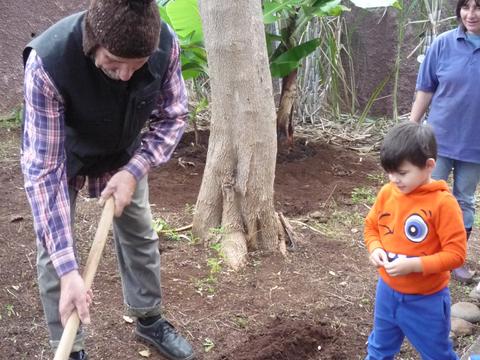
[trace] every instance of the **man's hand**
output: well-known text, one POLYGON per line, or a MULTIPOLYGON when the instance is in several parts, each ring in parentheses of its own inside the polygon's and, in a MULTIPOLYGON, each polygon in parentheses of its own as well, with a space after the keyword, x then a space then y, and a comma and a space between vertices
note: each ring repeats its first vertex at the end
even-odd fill
POLYGON ((386 271, 389 275, 394 277, 398 276, 405 275, 415 272, 422 272, 423 270, 421 260, 419 257, 408 258, 404 257, 400 257, 393 261, 385 263, 384 267, 386 271))
POLYGON ((134 176, 129 172, 125 170, 121 170, 114 175, 109 181, 104 189, 101 194, 101 201, 106 201, 110 195, 114 197, 115 209, 114 213, 116 217, 120 217, 125 207, 129 205, 131 201, 136 188, 137 182, 134 176))
POLYGON ((387 262, 388 264, 388 258, 386 253, 384 249, 382 248, 375 248, 371 253, 369 259, 372 264, 377 267, 379 267, 384 266, 387 262))
POLYGON ((89 306, 91 305, 93 297, 91 290, 86 290, 84 281, 76 269, 61 277, 60 281, 61 287, 61 291, 59 305, 59 309, 62 325, 65 326, 68 319, 74 310, 76 309, 80 319, 83 324, 90 324, 89 306))

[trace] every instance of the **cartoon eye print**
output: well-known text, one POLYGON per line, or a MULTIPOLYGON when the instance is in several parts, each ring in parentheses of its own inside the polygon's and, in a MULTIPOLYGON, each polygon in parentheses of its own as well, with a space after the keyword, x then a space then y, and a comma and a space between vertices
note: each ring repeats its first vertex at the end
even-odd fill
POLYGON ((404 229, 405 234, 408 239, 413 242, 418 243, 422 242, 428 235, 428 225, 421 216, 417 214, 414 214, 409 216, 405 222, 404 229))

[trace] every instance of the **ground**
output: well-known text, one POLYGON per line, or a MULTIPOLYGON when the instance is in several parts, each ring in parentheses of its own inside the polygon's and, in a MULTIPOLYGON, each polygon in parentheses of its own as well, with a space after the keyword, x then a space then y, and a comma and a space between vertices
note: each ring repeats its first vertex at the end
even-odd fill
MULTIPOLYGON (((191 237, 188 232, 174 233, 161 236, 163 302, 166 316, 192 343, 199 359, 212 360, 323 359, 363 359, 365 352, 365 343, 371 327, 376 272, 369 264, 362 240, 362 221, 379 187, 385 179, 377 163, 375 152, 368 155, 323 141, 313 143, 298 138, 292 151, 281 150, 278 157, 275 185, 275 207, 288 218, 295 230, 297 237, 294 248, 286 257, 257 253, 250 254, 247 267, 239 272, 229 271, 222 263, 221 258, 214 249, 191 237)), ((49 349, 36 280, 32 217, 22 186, 23 182, 19 166, 19 129, 0 128, 0 188, 2 203, 0 210, 0 359, 49 359, 53 356, 49 349)), ((92 324, 87 327, 87 346, 91 359, 142 359, 140 352, 148 350, 150 359, 161 359, 154 349, 136 340, 133 335, 134 325, 124 320, 120 280, 116 267, 113 245, 110 240, 103 254, 93 287, 95 299, 91 310, 92 324)), ((205 148, 191 146, 192 135, 187 133, 170 163, 150 174, 151 200, 154 217, 174 228, 191 223, 193 209, 200 184, 206 155, 205 148)), ((97 226, 100 210, 96 201, 80 196, 76 229, 82 260, 86 260, 91 241, 97 226)), ((469 246, 469 265, 477 268, 478 246, 475 235, 469 246)), ((470 288, 453 283, 452 292, 454 301, 464 299, 470 288)), ((419 358, 409 346, 405 346, 398 359, 413 360, 419 358)), ((460 355, 474 337, 468 337, 457 340, 456 349, 460 355)))

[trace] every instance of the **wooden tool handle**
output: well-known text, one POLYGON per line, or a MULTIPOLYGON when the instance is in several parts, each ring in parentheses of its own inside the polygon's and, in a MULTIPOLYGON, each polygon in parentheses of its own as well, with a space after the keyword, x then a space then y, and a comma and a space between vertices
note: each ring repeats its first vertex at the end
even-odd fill
MULTIPOLYGON (((96 271, 105 245, 110 227, 113 220, 114 208, 114 201, 112 196, 106 202, 103 210, 101 216, 83 273, 83 278, 87 289, 91 288, 96 271)), ((65 327, 58 347, 55 354, 54 360, 68 360, 76 335, 80 322, 77 312, 75 310, 68 319, 65 327)))

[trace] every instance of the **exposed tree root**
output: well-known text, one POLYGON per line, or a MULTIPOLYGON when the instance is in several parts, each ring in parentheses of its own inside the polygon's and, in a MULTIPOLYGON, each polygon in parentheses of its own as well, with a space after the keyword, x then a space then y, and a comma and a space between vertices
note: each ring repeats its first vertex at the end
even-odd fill
POLYGON ((284 244, 286 245, 286 249, 289 251, 295 251, 296 249, 296 244, 297 242, 296 237, 294 231, 287 218, 280 212, 277 214, 284 233, 284 240, 285 238, 284 244))

